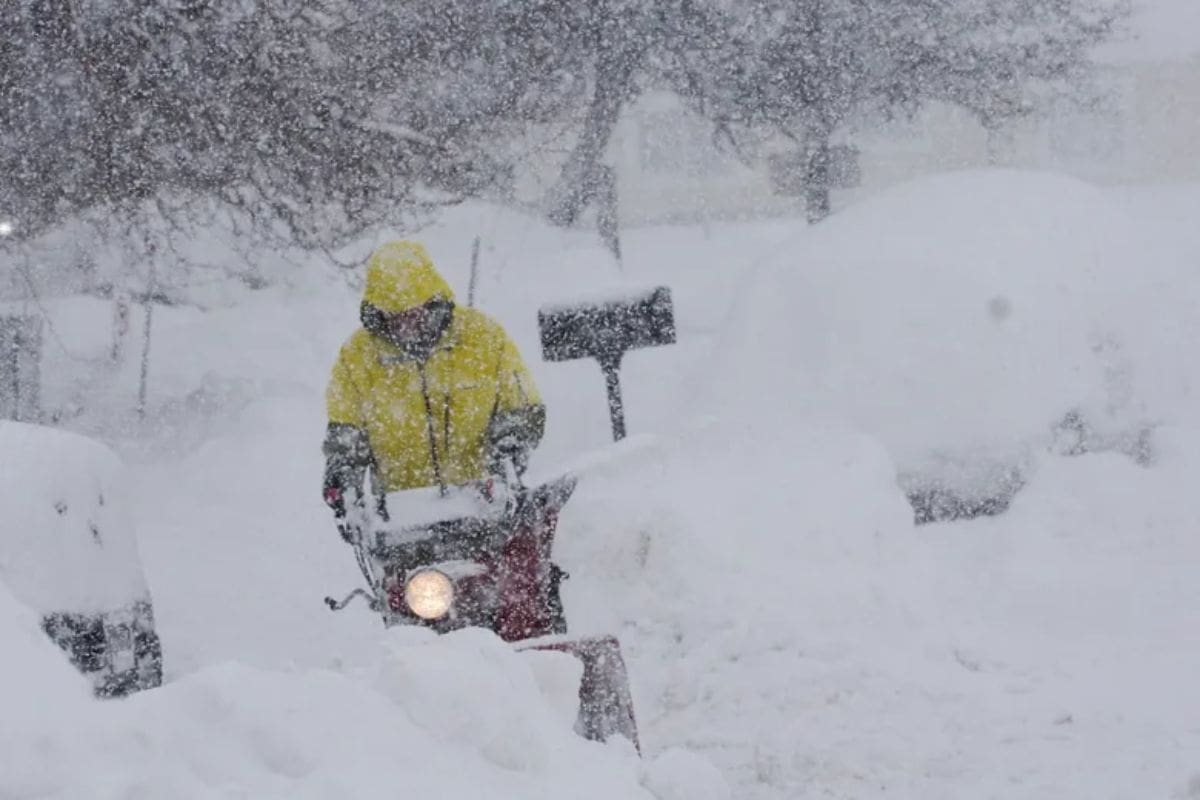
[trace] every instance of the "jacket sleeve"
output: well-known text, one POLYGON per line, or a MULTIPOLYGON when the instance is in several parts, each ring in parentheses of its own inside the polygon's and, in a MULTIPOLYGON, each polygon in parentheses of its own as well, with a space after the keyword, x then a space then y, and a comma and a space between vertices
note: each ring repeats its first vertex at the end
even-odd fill
POLYGON ((322 448, 325 459, 324 490, 327 495, 331 488, 341 493, 353 490, 359 498, 362 494, 366 470, 373 460, 366 430, 361 396, 354 382, 350 365, 352 352, 348 346, 343 348, 334 366, 326 392, 328 423, 326 435, 322 448))
POLYGON ((354 381, 350 365, 353 355, 349 344, 342 349, 334 366, 326 391, 326 401, 328 420, 330 424, 348 425, 365 428, 365 421, 363 417, 363 399, 359 390, 354 381))
POLYGON ((523 472, 531 452, 540 442, 545 429, 546 410, 538 390, 515 345, 504 335, 497 364, 497 395, 495 407, 488 427, 487 442, 489 449, 489 463, 494 471, 503 459, 512 460, 519 472, 523 472))
POLYGON ((509 411, 542 405, 541 397, 532 377, 515 345, 508 337, 504 335, 497 364, 497 411, 509 411))

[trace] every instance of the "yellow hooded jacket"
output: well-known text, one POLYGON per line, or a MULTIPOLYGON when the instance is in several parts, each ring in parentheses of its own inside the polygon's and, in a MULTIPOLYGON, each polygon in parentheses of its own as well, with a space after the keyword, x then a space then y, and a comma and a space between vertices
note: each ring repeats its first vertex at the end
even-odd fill
MULTIPOLYGON (((428 359, 422 363, 404 357, 398 348, 360 327, 341 348, 325 395, 330 425, 348 425, 365 431, 369 443, 376 477, 385 492, 439 485, 456 485, 486 477, 489 426, 497 415, 541 405, 540 395, 518 351, 501 326, 477 310, 455 306, 451 322, 428 359)), ((394 242, 381 246, 369 260, 363 301, 389 314, 406 311, 438 298, 453 302, 453 293, 420 243, 394 242)))

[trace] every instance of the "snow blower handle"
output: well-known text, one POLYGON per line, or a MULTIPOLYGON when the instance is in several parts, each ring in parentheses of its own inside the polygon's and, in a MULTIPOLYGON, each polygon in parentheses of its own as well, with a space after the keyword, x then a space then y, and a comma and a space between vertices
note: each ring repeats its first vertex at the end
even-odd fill
POLYGON ((505 458, 496 460, 490 469, 491 475, 476 484, 478 492, 487 503, 494 507, 503 507, 505 515, 511 515, 520 504, 528 491, 513 460, 505 458))
POLYGON ((326 487, 324 494, 325 502, 333 512, 336 527, 343 541, 352 545, 360 544, 363 538, 362 533, 369 521, 362 492, 350 490, 348 499, 347 493, 339 487, 326 487))
POLYGON ((353 548, 356 562, 369 589, 356 589, 340 601, 328 596, 324 598, 325 604, 333 611, 339 611, 346 607, 354 598, 360 595, 367 599, 369 605, 374 609, 378 607, 381 584, 374 576, 364 548, 364 533, 369 523, 368 515, 364 504, 356 496, 355 501, 348 505, 343 502, 333 507, 336 527, 343 541, 353 548))
POLYGON ((614 441, 618 441, 626 437, 626 431, 623 400, 621 391, 619 373, 623 352, 598 359, 604 375, 614 441))
POLYGON ((345 543, 352 544, 357 541, 358 533, 354 528, 343 520, 338 520, 335 524, 340 536, 345 543))
POLYGON ((363 597, 374 611, 378 602, 365 589, 356 588, 340 601, 330 596, 324 597, 324 602, 331 611, 338 611, 342 610, 357 597, 363 597))
POLYGON ((505 458, 502 461, 503 474, 499 476, 507 487, 514 492, 521 493, 526 489, 519 471, 516 466, 515 460, 511 458, 505 458))

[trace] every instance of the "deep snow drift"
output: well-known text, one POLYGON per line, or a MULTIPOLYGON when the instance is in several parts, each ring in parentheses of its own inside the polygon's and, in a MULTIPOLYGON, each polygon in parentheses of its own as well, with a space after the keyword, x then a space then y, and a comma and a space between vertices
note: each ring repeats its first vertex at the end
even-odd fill
POLYGON ((8 646, 0 696, 5 712, 0 732, 0 796, 7 798, 208 797, 313 798, 370 797, 384 791, 432 797, 477 797, 484 786, 490 796, 531 798, 586 797, 652 797, 638 785, 638 767, 628 750, 589 743, 568 734, 574 713, 572 689, 578 670, 571 658, 557 654, 516 654, 488 632, 467 631, 440 639, 422 630, 397 631, 381 644, 374 668, 355 672, 266 670, 232 663, 217 665, 123 701, 97 702, 36 627, 35 620, 0 589, 0 633, 8 646))
POLYGON ((145 597, 147 590, 133 528, 125 473, 117 455, 97 441, 65 431, 0 420, 0 449, 6 466, 0 486, 0 508, 4 508, 4 534, 0 549, 0 581, 25 605, 41 613, 70 612, 113 612, 145 597), (47 576, 45 566, 53 565, 52 574, 47 576))
POLYGON ((1120 196, 1069 178, 1004 172, 967 172, 939 176, 889 191, 835 217, 758 267, 736 304, 735 321, 717 356, 718 395, 729 409, 757 408, 768 414, 837 417, 878 438, 904 466, 937 452, 974 453, 1047 445, 1053 425, 1075 409, 1096 428, 1111 435, 1190 412, 1197 372, 1178 357, 1200 338, 1200 292, 1195 254, 1127 210, 1120 196), (792 369, 763 369, 766 364, 795 365, 792 369))
MULTIPOLYGON (((576 631, 618 633, 625 647, 648 760, 639 767, 628 750, 573 741, 561 708, 565 672, 528 663, 479 633, 432 642, 411 631, 385 637, 363 609, 330 615, 319 598, 354 585, 357 574, 319 499, 321 392, 338 344, 355 326, 356 289, 318 264, 296 268, 287 285, 247 295, 235 307, 161 315, 155 334, 150 423, 135 437, 116 436, 136 475, 140 544, 158 613, 170 686, 119 705, 76 704, 36 729, 90 774, 102 752, 66 726, 128 733, 121 755, 152 747, 166 775, 183 769, 194 795, 341 788, 344 796, 367 796, 398 780, 385 762, 390 747, 416 747, 395 769, 460 762, 446 785, 518 798, 549 790, 671 797, 1186 797, 1200 770, 1200 708, 1190 687, 1200 667, 1197 516, 1190 494, 1200 475, 1192 388, 1200 244, 1187 221, 1200 190, 1101 190, 1058 177, 973 172, 925 180, 866 202, 809 231, 799 222, 635 230, 626 235, 623 273, 588 238, 483 207, 460 209, 421 236, 462 295, 472 235, 484 233, 479 303, 512 330, 549 403, 549 434, 531 469, 542 476, 579 463, 582 484, 561 518, 557 557, 573 575, 563 592, 576 631), (595 363, 540 363, 535 323, 540 304, 661 281, 674 289, 681 344, 631 354, 623 372, 631 440, 609 446, 602 380, 595 363), (1030 478, 1006 516, 916 529, 896 475, 935 462, 957 469, 991 458, 1020 459, 1030 478), (1110 440, 1130 426, 1152 426, 1154 460, 1144 467, 1114 448, 1072 458, 1052 453, 1051 425, 1076 407, 1110 440), (527 762, 487 734, 512 722, 510 698, 534 709, 513 735, 531 743, 527 762), (333 734, 363 718, 385 738, 357 748, 333 734), (131 717, 155 721, 146 742, 129 733, 131 717), (447 760, 410 740, 433 730, 447 760), (327 752, 302 740, 312 730, 341 742, 327 752), (330 783, 284 778, 295 764, 330 783), (232 724, 234 745, 225 746, 213 732, 232 724)), ((116 416, 90 410, 76 424, 113 431, 116 416)), ((109 397, 134 397, 129 382, 113 384, 109 397)))

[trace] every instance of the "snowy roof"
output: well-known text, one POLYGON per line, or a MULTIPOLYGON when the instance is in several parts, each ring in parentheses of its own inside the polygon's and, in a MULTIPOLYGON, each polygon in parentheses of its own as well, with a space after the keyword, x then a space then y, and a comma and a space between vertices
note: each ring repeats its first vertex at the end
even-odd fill
POLYGON ((1134 0, 1132 17, 1123 36, 1100 49, 1100 60, 1113 63, 1156 61, 1183 61, 1200 57, 1200 2, 1196 0, 1134 0))

